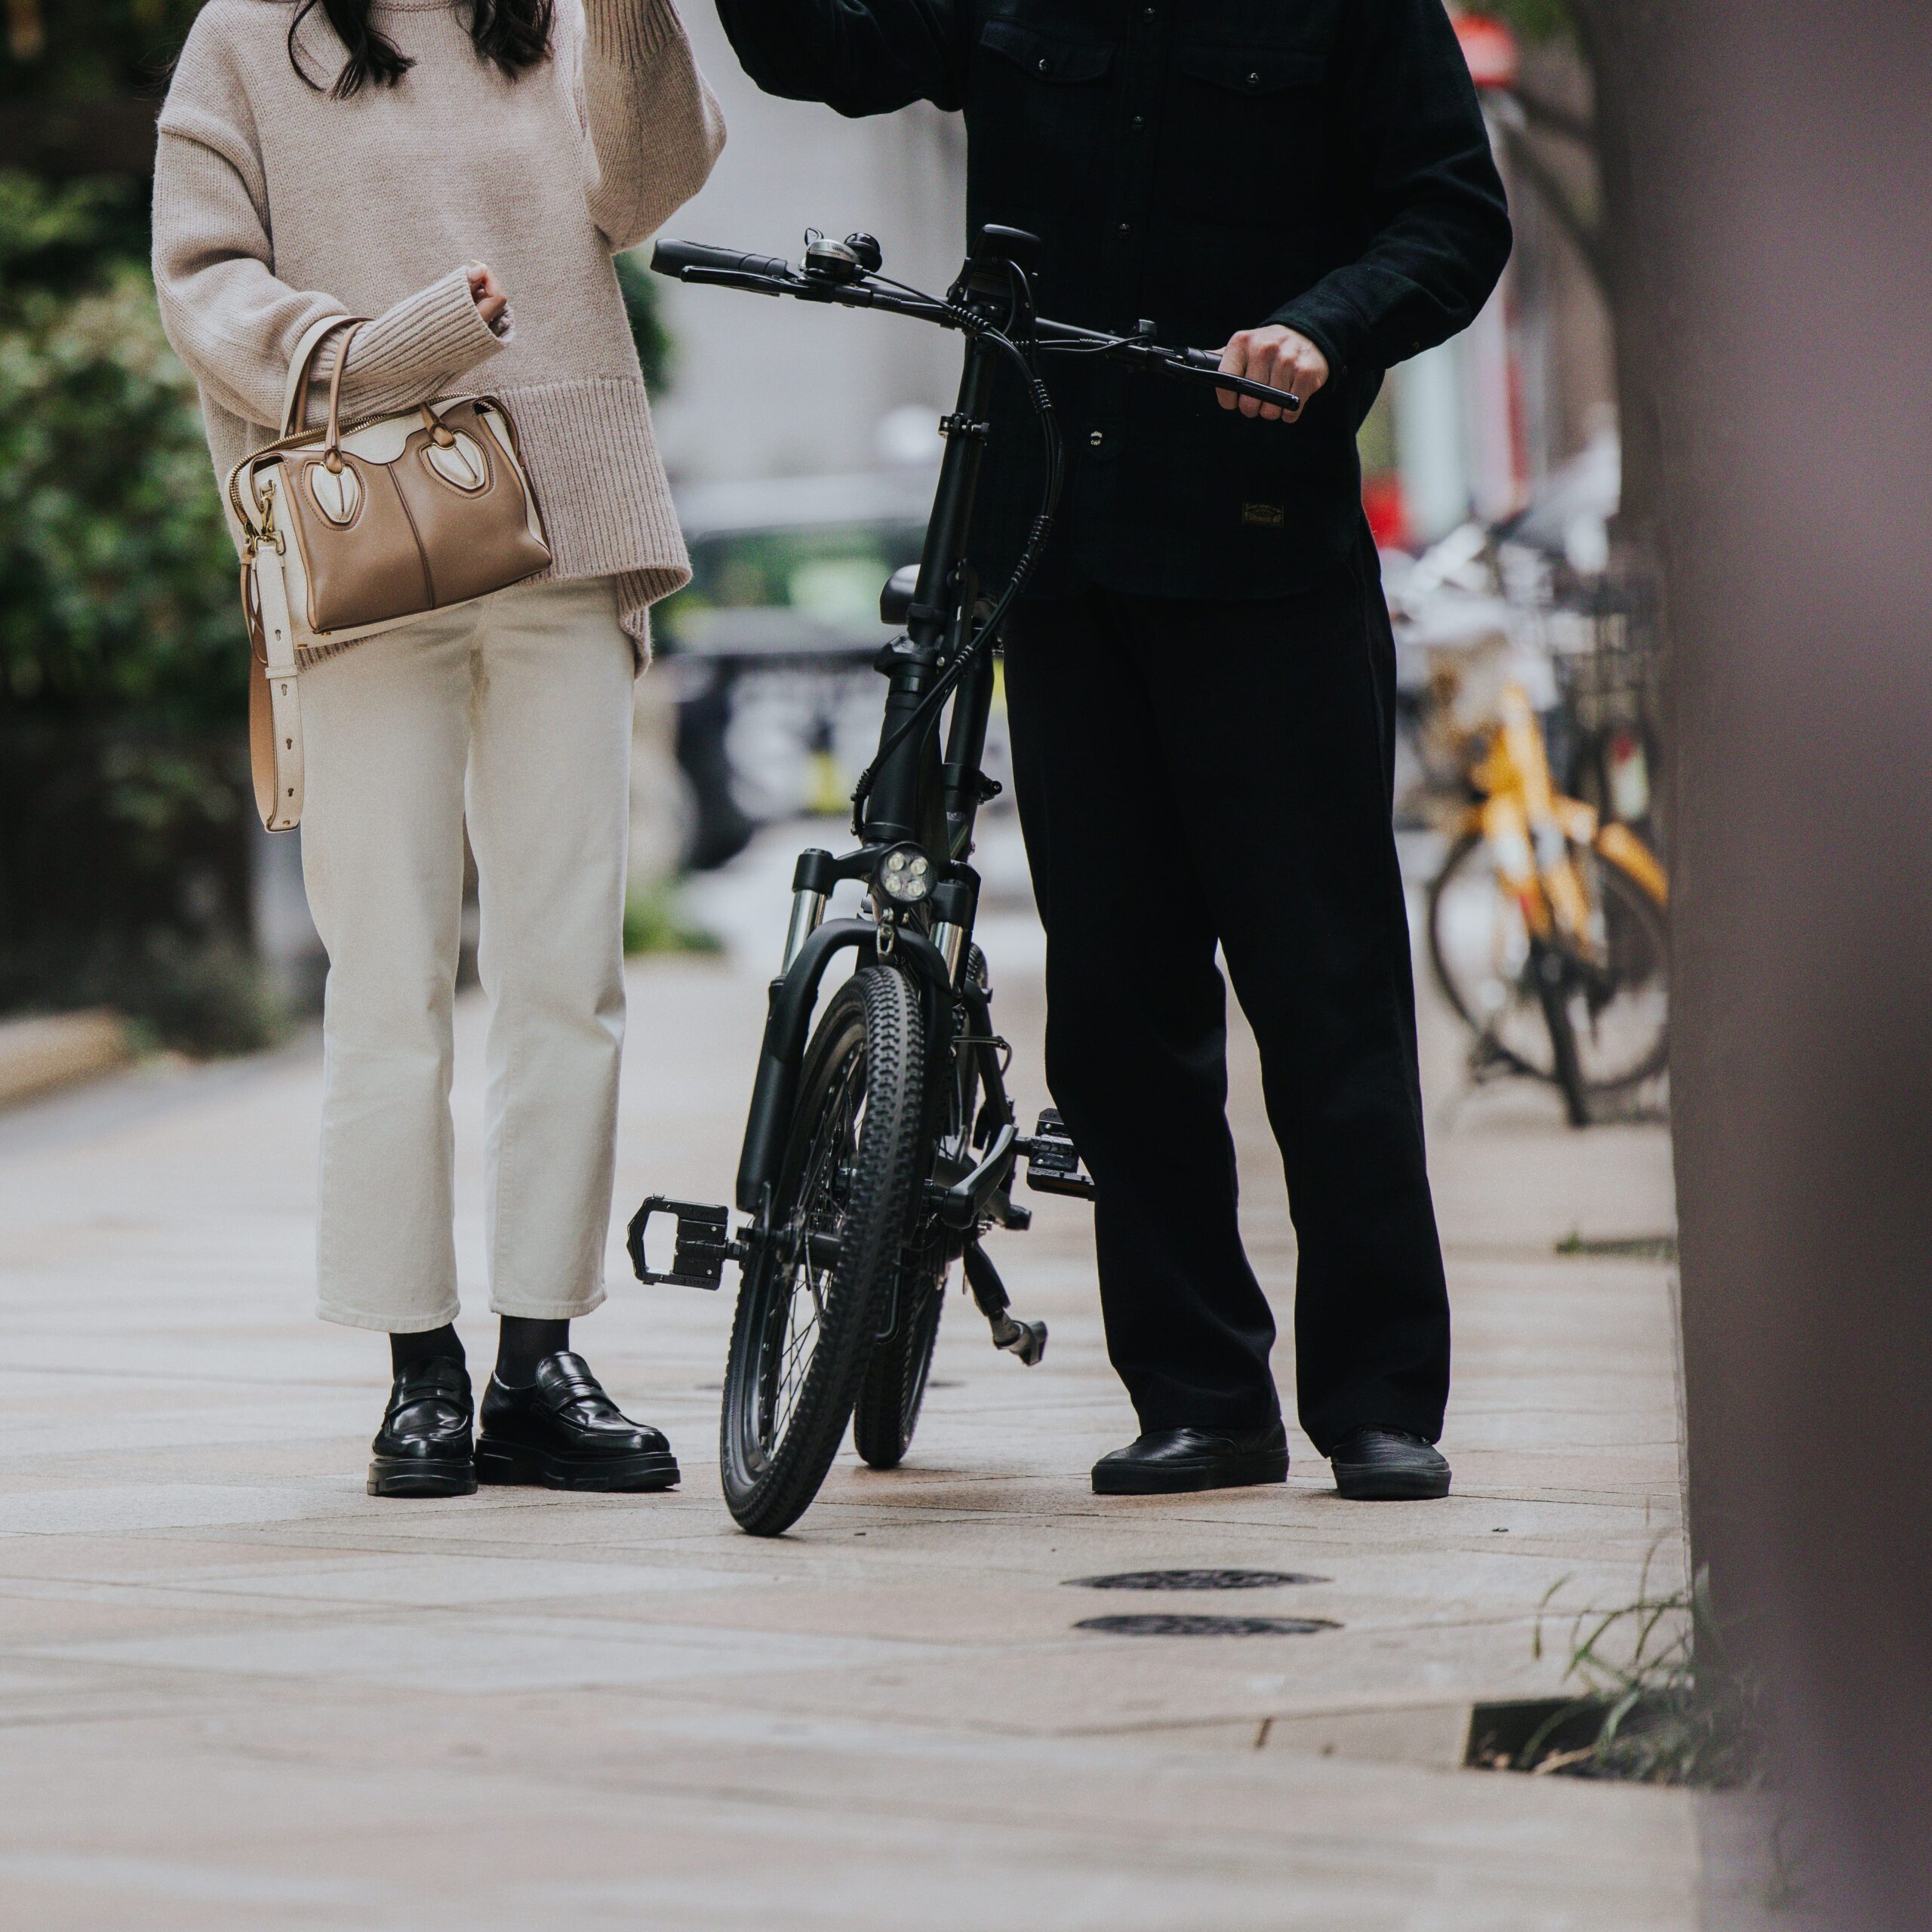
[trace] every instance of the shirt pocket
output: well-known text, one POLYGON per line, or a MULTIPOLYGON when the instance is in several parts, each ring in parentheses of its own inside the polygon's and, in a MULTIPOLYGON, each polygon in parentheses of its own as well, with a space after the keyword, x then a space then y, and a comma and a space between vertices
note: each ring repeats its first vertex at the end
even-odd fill
POLYGON ((1310 197, 1327 194, 1330 186, 1327 130, 1329 59, 1326 51, 1305 48, 1195 44, 1177 48, 1161 153, 1166 186, 1177 205, 1204 220, 1244 229, 1274 229, 1294 208, 1307 220, 1310 197))
POLYGON ((986 22, 978 41, 979 63, 974 84, 975 171, 989 200, 1017 207, 1042 206, 1077 212, 1091 207, 1106 180, 1104 162, 1117 86, 1115 47, 1108 41, 1054 32, 1008 18, 986 22))

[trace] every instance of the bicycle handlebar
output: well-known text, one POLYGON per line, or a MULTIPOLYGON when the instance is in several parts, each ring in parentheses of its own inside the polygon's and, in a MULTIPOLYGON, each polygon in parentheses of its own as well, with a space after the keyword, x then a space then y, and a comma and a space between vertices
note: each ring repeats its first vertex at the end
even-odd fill
MULTIPOLYGON (((786 296, 853 307, 877 308, 949 328, 967 326, 958 307, 906 290, 880 285, 864 272, 843 281, 800 272, 784 260, 685 242, 669 239, 654 245, 651 264, 652 270, 685 281, 731 287, 775 297, 786 296)), ((1137 337, 1123 337, 1038 318, 1032 328, 1040 348, 1082 352, 1225 389, 1273 405, 1293 418, 1301 407, 1294 398, 1264 383, 1221 372, 1218 351, 1164 347, 1137 337)))

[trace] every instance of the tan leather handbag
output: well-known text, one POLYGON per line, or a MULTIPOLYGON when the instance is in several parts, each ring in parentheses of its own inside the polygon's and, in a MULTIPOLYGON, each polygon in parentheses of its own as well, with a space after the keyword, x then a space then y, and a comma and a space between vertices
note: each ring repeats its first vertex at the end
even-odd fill
POLYGON ((345 425, 340 421, 340 386, 353 337, 365 318, 337 315, 314 324, 302 337, 291 368, 281 436, 238 463, 228 478, 227 506, 242 553, 242 601, 260 675, 251 679, 251 743, 257 808, 269 831, 291 829, 300 821, 303 786, 299 688, 300 652, 365 638, 523 581, 547 569, 553 560, 509 412, 493 396, 431 401, 407 413, 345 425), (323 342, 339 330, 346 331, 331 380, 325 426, 307 428, 311 368, 323 342))

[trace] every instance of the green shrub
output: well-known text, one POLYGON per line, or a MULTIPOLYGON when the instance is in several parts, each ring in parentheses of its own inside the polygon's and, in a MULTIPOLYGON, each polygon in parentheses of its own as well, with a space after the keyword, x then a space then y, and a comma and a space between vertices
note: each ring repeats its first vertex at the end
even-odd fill
POLYGON ((236 604, 235 555, 223 528, 192 381, 165 343, 145 260, 146 193, 138 183, 53 184, 0 173, 0 1008, 117 1004, 168 1043, 221 1051, 260 1044, 272 1019, 248 949, 248 801, 242 737, 249 657, 236 604))
POLYGON ((665 952, 715 954, 724 950, 722 940, 715 934, 689 921, 682 912, 675 881, 632 892, 626 903, 623 927, 624 950, 627 955, 665 952))
POLYGON ((234 555, 219 511, 192 383, 165 343, 145 264, 125 257, 99 259, 83 286, 69 286, 66 259, 89 229, 113 226, 113 201, 94 188, 50 189, 18 177, 0 177, 0 272, 10 291, 0 305, 0 709, 69 716, 139 713, 146 722, 202 729, 237 723, 245 702, 247 651, 236 611, 234 555), (50 285, 23 287, 17 279, 40 265, 50 285))

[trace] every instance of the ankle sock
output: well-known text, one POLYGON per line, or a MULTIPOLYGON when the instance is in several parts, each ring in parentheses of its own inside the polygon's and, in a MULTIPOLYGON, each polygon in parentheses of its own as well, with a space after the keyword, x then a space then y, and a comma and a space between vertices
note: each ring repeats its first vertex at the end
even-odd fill
POLYGON ((466 1354, 454 1326, 447 1324, 435 1330, 405 1334, 391 1334, 389 1338, 391 1349, 392 1374, 400 1374, 405 1368, 435 1358, 449 1358, 463 1363, 466 1354))
POLYGON ((501 1319, 496 1376, 506 1387, 524 1388, 533 1383, 537 1363, 545 1357, 569 1349, 569 1320, 537 1319, 505 1315, 501 1319))

